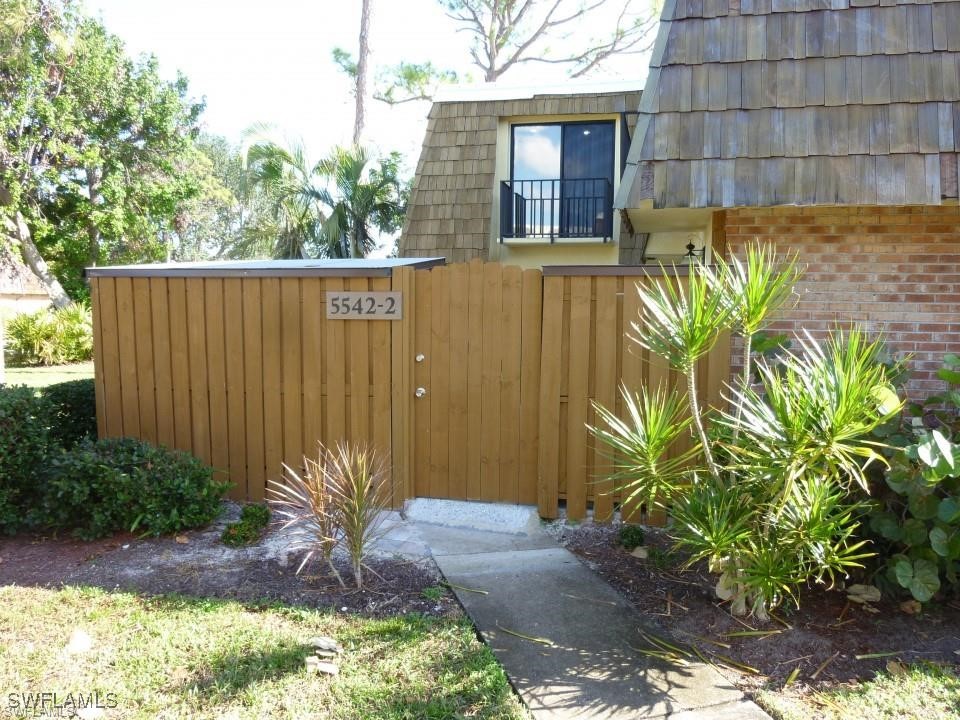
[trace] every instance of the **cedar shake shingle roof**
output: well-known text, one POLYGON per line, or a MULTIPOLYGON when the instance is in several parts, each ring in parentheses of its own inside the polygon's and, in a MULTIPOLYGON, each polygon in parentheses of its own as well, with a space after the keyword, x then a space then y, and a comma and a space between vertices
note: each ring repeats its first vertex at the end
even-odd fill
POLYGON ((960 0, 666 0, 625 176, 615 206, 634 208, 651 199, 654 208, 842 204, 940 204, 943 198, 957 198, 957 154, 960 150, 960 0))

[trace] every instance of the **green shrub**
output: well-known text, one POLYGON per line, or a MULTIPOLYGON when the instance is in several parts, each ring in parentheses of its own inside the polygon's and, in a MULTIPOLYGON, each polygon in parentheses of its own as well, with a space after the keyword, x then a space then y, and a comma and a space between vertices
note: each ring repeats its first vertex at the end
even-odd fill
POLYGON ((899 423, 887 425, 878 433, 893 448, 882 484, 874 491, 877 501, 871 514, 870 526, 883 563, 880 584, 909 594, 920 602, 930 601, 945 582, 956 590, 960 588, 958 573, 960 569, 960 356, 946 355, 944 368, 937 374, 949 384, 946 392, 929 398, 922 405, 914 405, 906 418, 899 423), (923 425, 924 416, 939 426, 931 430, 923 425))
POLYGON ((242 546, 252 544, 258 540, 264 528, 270 523, 270 512, 267 506, 260 504, 248 504, 243 507, 240 520, 227 525, 221 536, 221 540, 224 544, 232 546, 242 546))
POLYGON ((625 524, 619 529, 618 538, 619 544, 628 550, 632 550, 644 544, 644 531, 641 526, 632 524, 625 524))
POLYGON ((22 386, 0 386, 0 532, 11 534, 34 522, 34 509, 39 499, 39 476, 53 447, 50 432, 51 409, 47 400, 37 394, 33 388, 22 386))
POLYGON ((95 438, 97 434, 95 396, 95 388, 93 379, 80 379, 49 385, 41 391, 51 405, 53 414, 51 430, 54 440, 67 449, 86 437, 95 438))
POLYGON ((135 517, 131 515, 139 499, 134 479, 135 471, 144 458, 144 449, 141 442, 131 439, 111 440, 96 443, 91 440, 81 442, 70 450, 63 450, 51 460, 49 474, 45 483, 43 525, 60 530, 71 530, 78 538, 91 539, 105 536, 122 529, 129 530, 135 517))
POLYGON ((76 536, 87 539, 98 537, 120 530, 131 530, 153 535, 165 534, 203 525, 214 519, 220 511, 220 500, 230 484, 213 478, 213 470, 189 454, 157 447, 133 438, 94 440, 86 439, 52 460, 45 493, 45 522, 54 528, 71 529, 76 536))
POLYGON ((74 303, 64 308, 50 308, 29 314, 19 314, 10 319, 6 326, 6 342, 15 362, 26 365, 52 365, 90 360, 93 352, 93 338, 92 317, 90 309, 82 303, 74 303))

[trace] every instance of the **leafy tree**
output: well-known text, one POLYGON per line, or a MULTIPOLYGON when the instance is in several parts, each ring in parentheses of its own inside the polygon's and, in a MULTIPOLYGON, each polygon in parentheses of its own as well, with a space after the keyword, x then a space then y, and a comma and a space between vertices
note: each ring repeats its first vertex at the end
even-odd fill
MULTIPOLYGON (((440 85, 458 82, 457 72, 436 67, 432 62, 416 63, 401 61, 398 65, 379 68, 377 72, 372 97, 391 106, 415 101, 432 100, 440 85)), ((358 63, 349 52, 339 47, 335 47, 332 52, 333 61, 341 71, 356 83, 358 74, 358 63)))
POLYGON ((471 36, 470 53, 473 64, 482 70, 485 82, 494 82, 514 66, 527 63, 550 63, 570 66, 570 77, 583 77, 614 55, 642 53, 649 48, 648 37, 657 22, 653 12, 637 13, 635 0, 475 0, 439 0, 449 15, 471 36), (584 28, 601 13, 615 10, 616 16, 612 23, 606 21, 607 30, 602 36, 586 38, 563 52, 555 52, 548 43, 569 39, 573 32, 584 28))
POLYGON ((0 183, 9 196, 3 210, 13 235, 34 271, 43 276, 31 257, 49 260, 71 295, 85 295, 82 267, 103 262, 131 262, 164 258, 184 204, 201 192, 210 172, 193 146, 201 104, 190 101, 185 77, 169 82, 160 78, 156 58, 129 59, 121 41, 95 20, 80 15, 71 0, 0 0, 0 14, 7 20, 0 25, 0 92, 2 96, 0 119, 0 183))
POLYGON ((195 143, 201 157, 196 161, 210 168, 199 193, 182 207, 178 215, 170 248, 171 260, 219 259, 266 258, 272 256, 277 229, 272 211, 273 201, 266 188, 255 183, 241 148, 219 136, 204 134, 195 143))

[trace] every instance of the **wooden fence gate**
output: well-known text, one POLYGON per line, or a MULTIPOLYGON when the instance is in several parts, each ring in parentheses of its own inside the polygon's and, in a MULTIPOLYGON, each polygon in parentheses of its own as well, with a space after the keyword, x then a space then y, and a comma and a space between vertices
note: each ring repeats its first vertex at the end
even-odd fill
MULTIPOLYGON (((89 272, 93 301, 98 427, 101 436, 133 436, 190 452, 229 475, 237 499, 262 500, 267 478, 278 478, 282 462, 296 468, 319 441, 329 444, 342 439, 371 442, 391 458, 394 505, 416 496, 537 504, 542 517, 555 517, 563 500, 570 518, 582 518, 592 501, 597 519, 608 518, 619 498, 608 492, 609 461, 584 428, 595 421, 592 400, 621 409, 617 388, 621 380, 630 387, 681 382, 659 359, 649 357, 624 338, 639 310, 634 284, 657 281, 635 267, 546 268, 543 272, 479 261, 443 266, 402 261, 389 267, 350 271, 346 265, 320 272, 315 266, 227 266, 99 268, 89 272), (404 306, 401 320, 334 320, 326 317, 327 294, 341 292, 401 292, 404 306)), ((729 345, 725 340, 697 367, 704 400, 716 402, 729 371, 729 345)), ((651 513, 642 519, 655 524, 664 520, 651 513)))

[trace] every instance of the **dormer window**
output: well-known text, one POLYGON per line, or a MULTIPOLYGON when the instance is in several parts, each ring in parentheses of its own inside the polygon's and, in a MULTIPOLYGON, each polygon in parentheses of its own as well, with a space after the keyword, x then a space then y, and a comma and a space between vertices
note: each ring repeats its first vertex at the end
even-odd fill
POLYGON ((609 242, 613 233, 612 211, 615 159, 615 123, 610 121, 516 124, 511 127, 510 179, 500 183, 501 239, 527 238, 553 241, 565 239, 595 239, 609 242))

